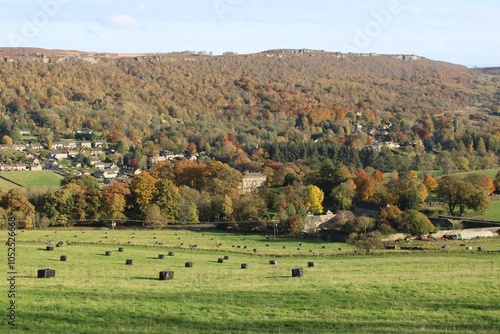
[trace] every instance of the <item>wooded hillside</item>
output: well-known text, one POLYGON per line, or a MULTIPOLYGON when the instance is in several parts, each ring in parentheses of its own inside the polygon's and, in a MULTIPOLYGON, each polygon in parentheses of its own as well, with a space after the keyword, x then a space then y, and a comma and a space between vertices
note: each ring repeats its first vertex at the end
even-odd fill
MULTIPOLYGON (((198 151, 220 146, 232 136, 233 145, 247 149, 271 142, 304 142, 313 137, 328 141, 353 142, 351 134, 360 129, 374 137, 384 123, 397 127, 395 134, 404 133, 402 144, 407 144, 416 138, 430 138, 425 129, 431 133, 437 129, 430 125, 445 114, 446 121, 465 128, 496 136, 498 128, 499 80, 496 76, 461 66, 410 56, 360 55, 301 50, 276 50, 250 55, 211 56, 202 54, 114 55, 26 49, 20 50, 3 49, 3 56, 0 60, 0 110, 2 117, 0 131, 16 142, 21 141, 18 130, 29 130, 35 134, 43 134, 48 128, 57 136, 61 134, 71 135, 74 129, 87 128, 104 133, 102 137, 110 142, 125 140, 130 144, 149 147, 150 151, 155 149, 184 150, 189 143, 194 143, 198 151)), ((361 138, 363 146, 371 142, 361 138)))

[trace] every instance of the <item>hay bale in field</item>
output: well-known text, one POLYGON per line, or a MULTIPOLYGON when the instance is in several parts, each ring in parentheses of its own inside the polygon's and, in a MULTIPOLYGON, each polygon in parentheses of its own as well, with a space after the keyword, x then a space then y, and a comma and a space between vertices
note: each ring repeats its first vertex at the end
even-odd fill
POLYGON ((159 276, 159 280, 170 280, 174 278, 174 273, 173 271, 165 270, 164 271, 160 271, 159 276))
POLYGON ((292 277, 303 277, 303 272, 302 268, 296 268, 292 269, 292 277))
POLYGON ((48 278, 55 277, 55 271, 54 269, 46 268, 44 269, 39 269, 37 275, 38 278, 48 278))

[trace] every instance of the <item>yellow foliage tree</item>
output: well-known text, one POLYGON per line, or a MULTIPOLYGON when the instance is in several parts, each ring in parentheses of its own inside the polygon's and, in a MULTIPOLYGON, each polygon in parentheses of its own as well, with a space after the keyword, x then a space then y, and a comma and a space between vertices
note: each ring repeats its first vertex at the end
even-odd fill
POLYGON ((305 202, 306 210, 311 211, 315 213, 321 213, 323 212, 323 208, 322 204, 324 200, 324 193, 319 187, 312 185, 310 185, 306 187, 306 198, 305 202))

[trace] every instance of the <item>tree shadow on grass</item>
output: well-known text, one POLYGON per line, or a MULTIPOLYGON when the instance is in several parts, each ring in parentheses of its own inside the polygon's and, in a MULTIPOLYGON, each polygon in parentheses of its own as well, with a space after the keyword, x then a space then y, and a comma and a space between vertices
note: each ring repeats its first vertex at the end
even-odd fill
POLYGON ((146 280, 155 281, 159 281, 159 278, 147 277, 131 277, 131 279, 136 280, 146 280))
POLYGON ((272 279, 290 279, 295 277, 289 276, 269 276, 265 278, 272 279))

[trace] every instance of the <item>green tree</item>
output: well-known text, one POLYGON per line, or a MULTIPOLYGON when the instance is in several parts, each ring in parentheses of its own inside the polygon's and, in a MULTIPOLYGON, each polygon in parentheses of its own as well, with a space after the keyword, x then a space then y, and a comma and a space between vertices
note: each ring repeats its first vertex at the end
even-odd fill
POLYGON ((356 192, 356 186, 353 181, 350 179, 342 183, 333 189, 331 195, 333 207, 334 207, 336 211, 343 210, 350 210, 353 204, 353 200, 356 192))
POLYGON ((347 174, 343 164, 339 161, 331 162, 333 161, 329 159, 325 159, 320 168, 319 173, 318 185, 324 193, 329 195, 332 194, 332 190, 339 185, 347 180, 347 174))
POLYGON ((408 233, 414 236, 421 236, 433 232, 435 228, 427 217, 423 214, 415 210, 407 210, 399 217, 399 221, 396 230, 399 232, 408 233))
POLYGON ((375 222, 373 218, 365 217, 356 217, 346 223, 343 227, 344 231, 348 234, 348 238, 347 242, 352 245, 356 247, 357 250, 362 250, 368 253, 372 250, 378 248, 382 247, 382 233, 377 231, 375 222))
POLYGON ((77 184, 81 189, 88 190, 98 190, 99 188, 99 183, 97 179, 96 178, 89 175, 76 176, 72 175, 68 175, 61 180, 61 186, 64 186, 71 183, 77 184))
POLYGON ((198 203, 202 197, 199 191, 195 189, 190 188, 186 186, 181 186, 179 189, 180 198, 179 201, 179 211, 178 220, 183 223, 199 223, 198 203))
POLYGON ((438 197, 447 204, 450 214, 453 214, 455 209, 458 207, 461 217, 467 209, 470 209, 481 212, 488 208, 490 204, 489 200, 484 188, 481 188, 481 185, 475 185, 465 179, 451 175, 444 176, 439 180, 439 184, 436 190, 438 197))
POLYGON ((424 202, 428 196, 428 189, 424 184, 420 182, 416 173, 412 171, 407 175, 402 178, 395 179, 391 179, 388 184, 388 188, 390 193, 391 193, 396 205, 402 210, 412 209, 416 209, 420 207, 424 202))

